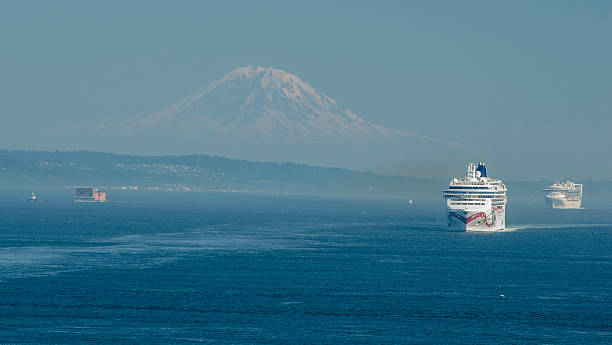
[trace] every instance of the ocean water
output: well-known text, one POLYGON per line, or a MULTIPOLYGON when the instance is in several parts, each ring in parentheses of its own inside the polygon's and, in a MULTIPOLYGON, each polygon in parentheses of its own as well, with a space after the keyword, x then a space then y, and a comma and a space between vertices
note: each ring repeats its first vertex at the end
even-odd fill
POLYGON ((75 204, 63 197, 50 198, 34 205, 8 196, 0 201, 0 344, 78 344, 82 343, 145 344, 315 344, 611 344, 612 336, 612 209, 546 210, 543 205, 510 205, 508 212, 509 231, 491 234, 447 232, 441 202, 409 205, 401 200, 350 200, 214 194, 190 195, 138 194, 128 197, 119 196, 105 204, 75 204))

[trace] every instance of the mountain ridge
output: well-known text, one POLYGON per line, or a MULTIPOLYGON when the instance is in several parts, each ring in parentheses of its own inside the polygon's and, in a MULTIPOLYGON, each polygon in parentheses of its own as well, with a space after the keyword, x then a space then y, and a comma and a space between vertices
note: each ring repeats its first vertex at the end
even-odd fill
POLYGON ((407 197, 419 193, 423 194, 424 184, 435 190, 441 188, 437 180, 384 175, 330 167, 320 167, 288 162, 256 162, 209 155, 170 155, 156 156, 128 155, 87 151, 12 151, 0 149, 0 188, 28 188, 37 189, 60 188, 64 189, 85 185, 91 185, 110 190, 122 190, 124 186, 134 186, 139 190, 199 192, 229 192, 335 196, 346 195, 407 197))

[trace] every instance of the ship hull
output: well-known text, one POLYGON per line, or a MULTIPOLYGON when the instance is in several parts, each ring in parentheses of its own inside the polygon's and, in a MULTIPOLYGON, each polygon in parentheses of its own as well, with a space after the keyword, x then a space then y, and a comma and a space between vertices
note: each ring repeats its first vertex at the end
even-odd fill
POLYGON ((575 200, 560 198, 553 198, 547 197, 545 198, 547 206, 551 207, 555 209, 580 209, 581 207, 581 201, 579 198, 578 200, 574 199, 575 200))
POLYGON ((447 209, 447 220, 449 229, 455 231, 491 232, 503 230, 505 229, 505 209, 501 208, 500 209, 482 210, 472 211, 453 209, 447 209))

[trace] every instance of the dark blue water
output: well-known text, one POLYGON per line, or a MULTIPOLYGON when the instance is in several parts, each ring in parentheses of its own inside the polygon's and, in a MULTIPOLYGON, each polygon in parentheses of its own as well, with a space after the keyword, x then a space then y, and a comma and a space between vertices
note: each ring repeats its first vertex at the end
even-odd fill
POLYGON ((392 343, 454 344, 611 344, 612 336, 612 211, 601 209, 558 212, 531 204, 509 208, 508 221, 516 230, 492 234, 446 232, 441 204, 407 206, 401 201, 308 199, 281 197, 209 195, 189 196, 160 195, 156 201, 144 196, 103 204, 76 204, 58 199, 39 204, 0 200, 0 343, 31 344, 119 343, 162 344, 223 343, 229 344, 392 343))

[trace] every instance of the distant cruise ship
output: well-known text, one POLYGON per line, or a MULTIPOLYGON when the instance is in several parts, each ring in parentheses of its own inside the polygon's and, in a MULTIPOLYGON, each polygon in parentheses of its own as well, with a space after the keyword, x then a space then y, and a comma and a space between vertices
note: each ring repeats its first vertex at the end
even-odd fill
POLYGON ((578 209, 581 207, 582 195, 582 184, 576 184, 569 180, 564 181, 566 182, 560 183, 557 181, 552 185, 541 190, 547 192, 545 199, 546 204, 552 208, 565 209, 578 209))
POLYGON ((495 231, 505 229, 505 211, 507 200, 506 187, 501 180, 488 177, 485 164, 481 161, 478 166, 470 163, 468 167, 467 176, 459 179, 455 178, 451 180, 448 189, 443 192, 443 196, 446 202, 446 211, 448 224, 449 228, 464 231, 495 231))

